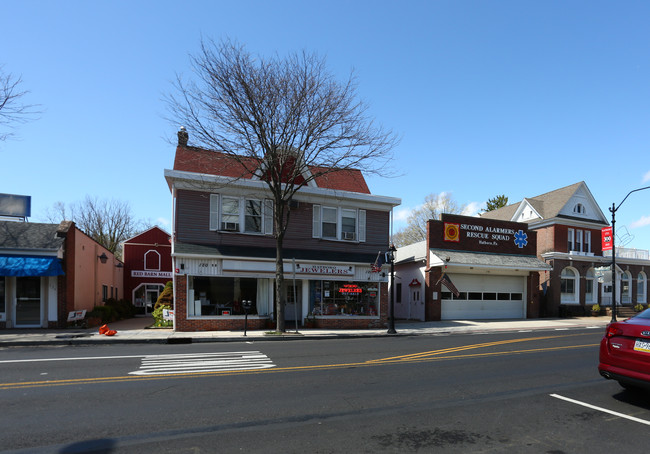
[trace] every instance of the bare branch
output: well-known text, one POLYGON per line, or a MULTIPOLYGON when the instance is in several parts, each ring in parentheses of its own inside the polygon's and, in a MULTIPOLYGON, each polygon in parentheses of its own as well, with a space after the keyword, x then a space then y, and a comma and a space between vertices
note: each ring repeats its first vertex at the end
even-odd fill
POLYGON ((37 109, 39 105, 27 104, 22 103, 22 98, 26 96, 29 92, 21 89, 22 77, 16 77, 8 73, 4 73, 2 65, 0 67, 0 129, 0 142, 5 141, 15 135, 12 130, 18 124, 22 124, 35 119, 40 112, 37 109))
MULTIPOLYGON (((398 141, 396 135, 376 125, 369 115, 367 106, 357 97, 354 73, 342 84, 327 70, 324 58, 304 52, 291 54, 284 58, 276 55, 269 58, 254 56, 238 43, 226 40, 218 43, 204 39, 198 54, 190 57, 195 79, 187 81, 178 75, 174 84, 174 93, 166 97, 171 123, 186 127, 193 146, 222 153, 239 163, 242 178, 258 177, 265 182, 274 200, 274 221, 278 260, 281 260, 282 242, 290 216, 289 200, 305 185, 330 173, 357 170, 370 174, 389 175, 387 164, 392 160, 392 150, 398 141)), ((281 266, 276 262, 278 289, 282 288, 281 266)), ((282 317, 282 295, 278 294, 278 322, 282 317)))

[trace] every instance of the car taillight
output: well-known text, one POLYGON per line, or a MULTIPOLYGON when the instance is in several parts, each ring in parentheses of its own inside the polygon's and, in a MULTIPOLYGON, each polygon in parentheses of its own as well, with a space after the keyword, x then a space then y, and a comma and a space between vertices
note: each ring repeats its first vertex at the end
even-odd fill
POLYGON ((609 338, 623 334, 623 330, 617 326, 613 326, 611 325, 607 327, 606 332, 606 337, 609 338))

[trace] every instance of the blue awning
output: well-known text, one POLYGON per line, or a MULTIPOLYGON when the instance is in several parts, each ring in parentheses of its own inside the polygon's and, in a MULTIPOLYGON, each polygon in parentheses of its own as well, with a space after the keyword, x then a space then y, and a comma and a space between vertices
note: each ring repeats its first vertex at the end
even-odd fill
POLYGON ((29 276, 56 276, 65 274, 61 266, 60 261, 57 257, 45 256, 28 256, 6 255, 0 255, 0 276, 16 276, 20 277, 29 276))

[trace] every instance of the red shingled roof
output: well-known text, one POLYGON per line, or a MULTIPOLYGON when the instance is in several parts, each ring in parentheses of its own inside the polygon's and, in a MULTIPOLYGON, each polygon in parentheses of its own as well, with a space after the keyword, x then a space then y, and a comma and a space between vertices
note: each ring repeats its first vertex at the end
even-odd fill
MULTIPOLYGON (((241 163, 224 153, 197 148, 178 146, 176 152, 174 164, 174 170, 223 176, 250 179, 254 171, 259 167, 260 161, 253 158, 244 158, 241 163)), ((336 170, 315 178, 316 185, 320 188, 339 190, 370 194, 369 189, 360 170, 351 169, 349 170, 336 170)), ((314 174, 322 171, 326 168, 313 166, 309 168, 314 174)))

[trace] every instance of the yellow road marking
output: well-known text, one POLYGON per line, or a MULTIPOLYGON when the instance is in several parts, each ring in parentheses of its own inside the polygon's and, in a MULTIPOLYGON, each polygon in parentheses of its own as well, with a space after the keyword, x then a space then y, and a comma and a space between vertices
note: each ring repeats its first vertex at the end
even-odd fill
POLYGON ((580 348, 597 347, 599 343, 544 348, 542 347, 534 349, 452 355, 447 354, 481 348, 530 341, 551 339, 555 338, 580 336, 588 334, 549 336, 544 336, 532 338, 508 340, 475 344, 412 354, 385 358, 360 362, 303 366, 280 367, 265 369, 246 369, 235 371, 192 372, 164 374, 153 376, 123 376, 37 381, 9 383, 0 384, 0 390, 5 390, 38 387, 47 387, 89 384, 126 382, 133 381, 205 376, 226 376, 308 371, 327 370, 354 367, 367 367, 401 363, 426 362, 466 358, 494 356, 564 350, 580 348))

